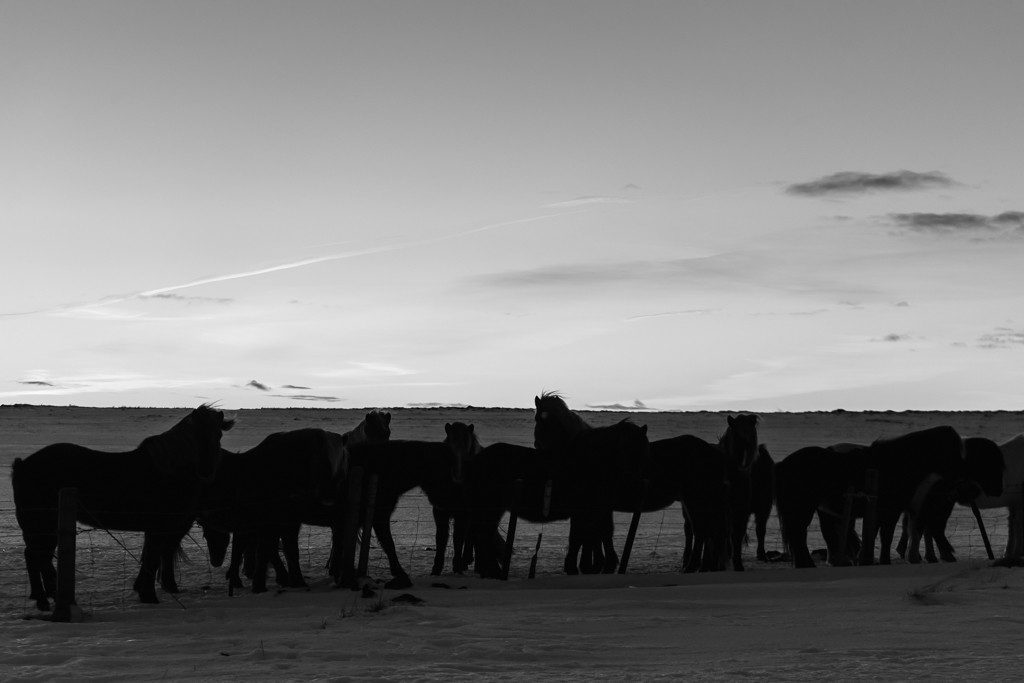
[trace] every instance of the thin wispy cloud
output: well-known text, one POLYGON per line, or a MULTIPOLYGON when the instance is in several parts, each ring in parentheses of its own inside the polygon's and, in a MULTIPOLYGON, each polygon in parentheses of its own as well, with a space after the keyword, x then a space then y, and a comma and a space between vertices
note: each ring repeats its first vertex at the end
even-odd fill
POLYGON ((656 313, 635 315, 625 319, 628 321, 632 321, 645 319, 667 317, 687 315, 706 315, 721 309, 706 308, 701 309, 689 309, 674 311, 668 311, 656 313))
POLYGON ((288 262, 261 268, 211 276, 181 283, 132 293, 109 296, 95 301, 64 304, 51 308, 20 312, 0 313, 0 316, 21 316, 48 313, 52 314, 118 320, 144 318, 143 314, 134 312, 111 311, 107 307, 137 298, 171 298, 171 293, 200 286, 261 276, 341 260, 426 246, 511 226, 526 224, 586 212, 586 207, 572 210, 549 213, 487 224, 452 233, 336 253, 288 262))
POLYGON ((54 387, 54 384, 50 382, 41 380, 22 380, 17 382, 20 384, 32 386, 54 387))
POLYGON ((170 293, 158 293, 160 294, 138 295, 142 299, 151 299, 177 301, 187 303, 210 303, 225 304, 232 303, 235 299, 224 297, 186 296, 170 293))
POLYGON ((1024 234, 1024 211, 1008 211, 994 215, 988 215, 972 213, 930 213, 926 212, 889 214, 889 220, 899 226, 922 232, 942 233, 975 232, 983 231, 992 232, 1016 231, 1024 234))
POLYGON ((944 174, 936 171, 923 173, 905 170, 895 172, 876 174, 849 171, 836 173, 813 180, 789 185, 786 189, 787 194, 814 196, 861 194, 879 191, 909 191, 957 186, 956 182, 944 174))
POLYGON ((261 391, 269 391, 271 387, 254 379, 246 384, 247 387, 251 387, 257 389, 261 391))
POLYGON ((545 208, 569 208, 592 205, 603 204, 633 204, 633 200, 620 197, 608 196, 583 196, 572 199, 545 205, 545 208))
POLYGON ((311 389, 311 387, 294 385, 290 384, 286 384, 280 387, 284 389, 297 390, 307 390, 307 391, 311 389))
POLYGON ((271 397, 288 399, 306 402, 320 402, 333 403, 342 401, 343 399, 333 396, 316 395, 306 394, 270 394, 271 397))

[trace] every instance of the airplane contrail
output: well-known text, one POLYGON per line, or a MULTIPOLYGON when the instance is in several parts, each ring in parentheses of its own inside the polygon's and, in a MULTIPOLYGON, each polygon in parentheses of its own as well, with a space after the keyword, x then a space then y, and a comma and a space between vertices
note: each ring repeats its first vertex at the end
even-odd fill
POLYGON ((534 222, 591 211, 591 208, 544 214, 523 218, 497 222, 439 236, 411 240, 400 243, 341 252, 284 263, 257 269, 207 277, 179 284, 166 286, 138 292, 109 296, 95 301, 70 303, 42 309, 5 313, 0 313, 0 317, 17 317, 66 311, 117 304, 133 298, 155 296, 181 290, 209 284, 257 276, 304 267, 326 262, 429 245, 508 226, 534 222))
POLYGON ((343 252, 286 263, 254 270, 209 277, 181 284, 149 290, 124 297, 124 298, 153 296, 183 289, 214 283, 256 276, 303 267, 320 263, 423 246, 503 227, 532 222, 583 212, 585 210, 575 210, 506 221, 484 225, 458 232, 435 237, 409 241, 402 243, 343 252))

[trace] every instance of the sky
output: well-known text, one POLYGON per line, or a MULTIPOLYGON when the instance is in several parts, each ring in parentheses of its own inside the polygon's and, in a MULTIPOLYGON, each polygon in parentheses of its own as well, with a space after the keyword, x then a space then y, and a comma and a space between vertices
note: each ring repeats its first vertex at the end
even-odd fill
POLYGON ((528 407, 540 391, 560 390, 571 407, 626 406, 659 410, 1024 409, 1024 89, 1024 4, 1017 2, 249 2, 69 2, 0 0, 0 403, 109 406, 342 407, 449 405, 528 407))

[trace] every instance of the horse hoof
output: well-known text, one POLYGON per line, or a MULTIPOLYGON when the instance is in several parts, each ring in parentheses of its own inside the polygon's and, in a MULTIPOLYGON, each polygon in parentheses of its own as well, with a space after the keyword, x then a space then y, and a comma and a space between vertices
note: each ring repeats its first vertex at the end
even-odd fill
POLYGON ((43 611, 49 611, 51 608, 50 603, 46 597, 36 599, 36 606, 38 610, 43 611))
POLYGON ((414 584, 406 574, 401 576, 397 576, 386 582, 383 586, 387 589, 402 589, 411 587, 414 584))
POLYGON ((140 602, 146 604, 159 604, 159 601, 155 593, 140 593, 139 598, 140 602))

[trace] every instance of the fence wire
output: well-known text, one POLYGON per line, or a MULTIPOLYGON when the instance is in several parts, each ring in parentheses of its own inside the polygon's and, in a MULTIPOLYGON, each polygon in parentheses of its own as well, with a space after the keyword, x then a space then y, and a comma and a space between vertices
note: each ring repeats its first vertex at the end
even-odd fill
MULTIPOLYGON (((79 527, 76 568, 77 602, 84 609, 109 608, 128 609, 137 602, 131 587, 137 574, 143 539, 142 533, 116 532, 79 527)), ((629 563, 629 573, 659 573, 680 571, 684 544, 683 518, 679 504, 667 509, 642 515, 629 563)), ((434 561, 435 532, 431 507, 425 496, 417 490, 401 498, 392 518, 392 531, 402 566, 413 577, 428 576, 434 561)), ((544 535, 538 555, 537 576, 561 574, 568 538, 569 522, 532 523, 519 518, 510 573, 512 579, 526 579, 539 533, 544 535)), ((196 526, 182 544, 184 560, 178 563, 178 583, 188 596, 226 590, 225 567, 212 568, 201 530, 196 526)), ((0 508, 0 566, 7 595, 21 595, 28 604, 28 582, 24 566, 23 541, 13 508, 0 508)), ((308 582, 326 580, 326 567, 331 549, 331 533, 329 528, 304 526, 300 536, 300 563, 308 582)), ((947 535, 960 559, 987 559, 987 553, 971 509, 957 505, 947 525, 947 535)), ((1001 556, 1008 538, 1007 511, 1003 508, 980 511, 996 557, 1001 556)), ((756 560, 753 519, 747 528, 750 541, 743 549, 744 563, 749 571, 789 570, 789 562, 760 562, 756 560)), ((374 537, 369 554, 369 573, 372 578, 387 579, 390 575, 387 559, 374 537)), ((765 544, 768 551, 782 552, 784 548, 774 510, 769 521, 765 544)), ((615 513, 615 548, 621 552, 630 520, 629 513, 615 513)), ((809 530, 808 539, 811 551, 825 547, 815 519, 809 530)), ((437 581, 451 581, 452 550, 450 543, 445 553, 445 574, 437 581)), ((158 595, 167 602, 173 599, 158 588, 158 595)), ((503 534, 507 533, 507 514, 500 525, 503 534)), ((903 561, 895 555, 896 538, 893 542, 893 562, 903 561)))

